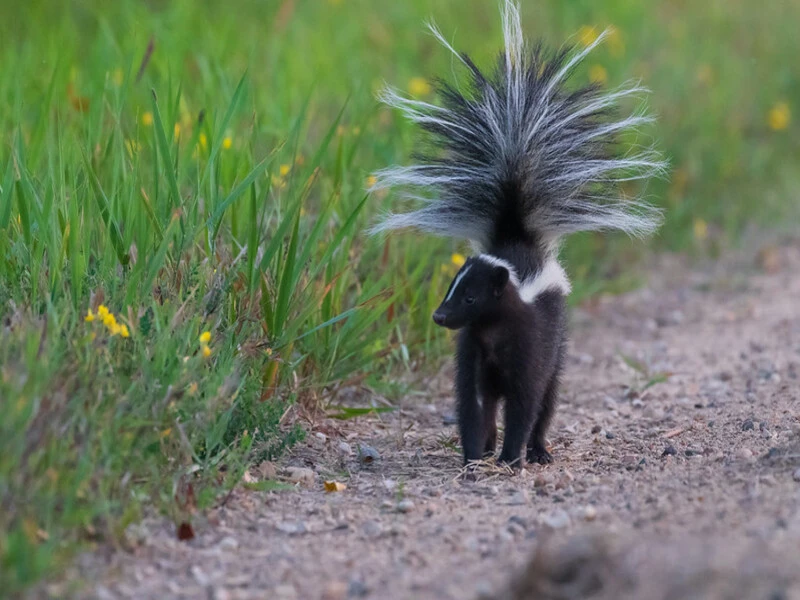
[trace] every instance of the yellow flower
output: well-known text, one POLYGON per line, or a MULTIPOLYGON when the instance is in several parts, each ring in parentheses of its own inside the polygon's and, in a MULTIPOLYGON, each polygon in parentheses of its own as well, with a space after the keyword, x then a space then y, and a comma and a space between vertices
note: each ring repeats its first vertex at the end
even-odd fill
POLYGON ((371 175, 367 177, 366 182, 366 187, 368 188, 372 188, 377 182, 377 177, 373 175, 371 175))
POLYGON ((204 151, 207 148, 208 142, 206 134, 201 132, 198 137, 199 145, 204 151))
POLYGON ((179 123, 175 123, 174 128, 174 138, 176 138, 176 139, 180 137, 181 130, 181 126, 179 123))
POLYGON ((150 111, 143 113, 142 118, 141 116, 141 121, 144 126, 151 126, 153 123, 153 115, 150 111))
POLYGON ((287 164, 280 165, 279 170, 279 172, 281 177, 285 177, 290 172, 291 168, 291 166, 287 164))
POLYGON ((129 338, 130 337, 130 333, 128 328, 125 324, 121 324, 123 325, 120 325, 120 332, 121 337, 125 338, 129 338))
POLYGON ((84 319, 87 322, 92 322, 95 320, 95 316, 91 308, 89 308, 86 315, 84 319))
POLYGON ((121 333, 121 326, 115 322, 114 323, 108 326, 109 331, 112 337, 117 335, 121 333))
POLYGON ((118 87, 122 85, 124 76, 123 72, 121 68, 116 68, 112 74, 112 81, 114 85, 118 87))
POLYGON ((577 36, 581 44, 587 47, 594 43, 597 39, 598 35, 596 27, 592 26, 584 25, 578 30, 577 36))
POLYGON ((462 255, 458 253, 454 253, 451 257, 451 260, 453 264, 460 268, 461 267, 465 264, 466 260, 466 258, 462 255))
POLYGON ((431 86, 427 80, 421 77, 414 77, 409 81, 409 85, 408 87, 409 91, 412 96, 425 96, 430 94, 432 90, 431 86))
POLYGON ((769 112, 767 120, 770 128, 774 131, 780 131, 787 128, 791 119, 791 112, 789 106, 786 102, 777 102, 769 112))
POLYGON ((211 340, 211 334, 209 331, 205 331, 200 335, 199 340, 201 344, 208 344, 211 340))
POLYGON ((694 235, 696 239, 701 241, 706 239, 708 234, 708 228, 707 224, 703 219, 697 218, 694 222, 693 227, 694 235))
POLYGON ((101 318, 103 318, 110 313, 108 309, 105 305, 101 304, 99 306, 97 310, 97 315, 101 318))
POLYGON ((201 350, 202 354, 203 357, 208 358, 211 354, 212 352, 209 346, 205 345, 204 345, 201 350))
POLYGON ((191 396, 193 396, 197 394, 198 390, 198 386, 197 382, 193 382, 188 386, 187 391, 187 393, 191 396))
POLYGON ((232 146, 232 141, 231 137, 225 137, 222 144, 223 148, 227 150, 231 148, 232 146))
POLYGON ((602 65, 597 64, 590 66, 589 72, 589 76, 590 80, 594 83, 604 84, 607 82, 608 76, 606 69, 602 65))

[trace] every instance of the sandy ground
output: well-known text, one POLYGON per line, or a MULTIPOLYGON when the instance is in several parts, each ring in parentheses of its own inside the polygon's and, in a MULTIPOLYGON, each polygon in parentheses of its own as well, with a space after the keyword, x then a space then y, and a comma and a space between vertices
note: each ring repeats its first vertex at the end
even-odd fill
POLYGON ((83 556, 73 573, 87 581, 87 598, 326 598, 468 598, 506 596, 516 598, 800 598, 792 583, 800 550, 800 243, 769 250, 759 262, 751 255, 738 263, 688 270, 677 259, 661 258, 653 268, 659 277, 640 290, 580 308, 573 314, 571 350, 559 409, 549 436, 556 463, 530 466, 515 476, 487 466, 475 481, 463 480, 454 426, 443 423, 453 408, 448 371, 425 383, 393 413, 351 421, 324 421, 278 468, 279 475, 292 465, 314 480, 285 492, 237 491, 224 506, 196 523, 196 538, 179 542, 172 524, 154 518, 130 530, 134 551, 83 556), (345 483, 346 490, 326 494, 325 480, 345 483), (370 462, 372 450, 357 451, 365 443, 380 455, 370 462), (715 578, 729 584, 727 588, 708 586, 715 578), (516 576, 516 590, 508 593, 508 584, 516 576))

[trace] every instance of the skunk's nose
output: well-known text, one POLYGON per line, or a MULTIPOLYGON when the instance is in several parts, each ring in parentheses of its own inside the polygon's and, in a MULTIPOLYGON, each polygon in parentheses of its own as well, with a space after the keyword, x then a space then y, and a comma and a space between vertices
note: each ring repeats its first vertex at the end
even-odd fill
POLYGON ((443 327, 446 321, 446 316, 442 313, 436 310, 433 314, 433 320, 436 324, 443 327))

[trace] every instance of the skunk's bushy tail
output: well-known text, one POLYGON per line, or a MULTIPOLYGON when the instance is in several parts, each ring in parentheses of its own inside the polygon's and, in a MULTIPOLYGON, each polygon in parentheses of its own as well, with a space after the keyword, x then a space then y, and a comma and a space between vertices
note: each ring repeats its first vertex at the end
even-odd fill
POLYGON ((420 164, 380 170, 374 189, 398 186, 426 189, 423 194, 410 196, 419 203, 417 211, 389 215, 372 232, 411 227, 435 234, 466 238, 488 248, 516 229, 518 234, 550 245, 566 234, 589 230, 620 230, 638 237, 653 232, 660 225, 660 211, 638 198, 620 199, 618 183, 663 173, 665 164, 653 149, 621 148, 618 135, 652 121, 642 110, 620 118, 615 109, 620 100, 643 95, 647 90, 635 83, 604 93, 596 84, 568 91, 563 84, 581 60, 605 38, 606 31, 584 50, 548 52, 540 45, 527 46, 523 39, 518 6, 514 0, 503 0, 502 8, 505 48, 492 75, 483 74, 466 54, 457 53, 434 26, 429 26, 435 37, 457 57, 470 73, 470 87, 464 92, 446 83, 439 83, 441 106, 405 97, 388 87, 379 96, 385 104, 400 109, 407 117, 433 135, 436 154, 421 157, 420 164))

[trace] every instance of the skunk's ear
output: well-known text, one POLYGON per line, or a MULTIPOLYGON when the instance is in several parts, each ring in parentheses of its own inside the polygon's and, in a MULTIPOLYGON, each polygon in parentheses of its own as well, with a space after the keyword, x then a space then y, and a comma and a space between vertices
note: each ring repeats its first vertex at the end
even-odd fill
POLYGON ((492 288, 496 297, 500 297, 508 284, 510 276, 508 269, 502 266, 497 266, 493 268, 491 279, 492 279, 492 288))

